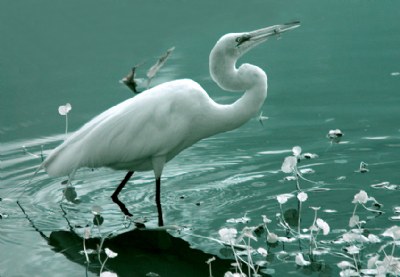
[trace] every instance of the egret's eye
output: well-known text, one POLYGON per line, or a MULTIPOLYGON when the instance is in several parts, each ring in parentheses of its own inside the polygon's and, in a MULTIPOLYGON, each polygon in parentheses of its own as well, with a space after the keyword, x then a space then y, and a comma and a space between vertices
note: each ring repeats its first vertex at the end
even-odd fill
POLYGON ((251 36, 246 34, 236 38, 235 40, 237 43, 236 47, 237 46, 239 46, 245 42, 249 40, 250 40, 251 36))

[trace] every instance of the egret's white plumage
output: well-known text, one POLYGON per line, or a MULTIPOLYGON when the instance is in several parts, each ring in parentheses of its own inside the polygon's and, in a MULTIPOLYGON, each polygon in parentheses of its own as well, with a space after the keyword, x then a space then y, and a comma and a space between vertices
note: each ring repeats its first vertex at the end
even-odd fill
MULTIPOLYGON (((126 170, 130 172, 129 179, 133 171, 154 170, 158 188, 164 164, 186 148, 200 140, 218 133, 228 131, 239 127, 257 114, 267 95, 267 77, 263 70, 253 65, 243 64, 237 69, 235 65, 238 58, 250 49, 261 42, 265 41, 268 37, 299 26, 298 22, 288 24, 278 25, 246 33, 227 34, 220 39, 212 50, 210 56, 210 73, 212 78, 222 89, 245 92, 234 104, 222 105, 213 101, 198 83, 187 79, 177 80, 161 84, 121 103, 105 111, 87 123, 72 135, 63 143, 51 152, 42 165, 50 176, 61 176, 73 174, 76 170, 82 167, 96 168, 101 167, 108 167, 119 170, 126 170)), ((157 204, 160 214, 161 208, 158 196, 157 204)), ((159 215, 159 225, 162 225, 162 216, 159 215)), ((125 183, 120 187, 117 195, 125 183)))

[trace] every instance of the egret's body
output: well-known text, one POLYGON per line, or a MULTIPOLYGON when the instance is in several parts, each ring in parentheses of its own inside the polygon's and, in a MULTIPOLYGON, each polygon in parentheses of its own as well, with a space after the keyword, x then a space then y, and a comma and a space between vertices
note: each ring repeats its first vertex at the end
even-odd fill
POLYGON ((142 171, 153 170, 156 178, 156 199, 159 216, 159 225, 163 225, 160 197, 160 179, 164 165, 183 150, 200 140, 218 133, 228 131, 239 127, 257 114, 267 95, 267 77, 263 70, 250 64, 243 64, 239 68, 235 67, 236 60, 249 49, 263 41, 269 36, 277 34, 277 28, 283 31, 299 26, 297 23, 282 25, 278 25, 247 33, 225 35, 217 43, 210 55, 210 72, 214 81, 222 88, 231 91, 244 91, 242 97, 232 104, 222 105, 213 101, 197 82, 185 79, 164 83, 148 90, 109 109, 97 116, 72 135, 62 144, 51 152, 42 165, 50 176, 58 176, 73 175, 76 170, 82 167, 96 168, 101 167, 107 167, 119 170, 127 170, 128 174, 113 195, 113 199, 120 207, 123 212, 130 215, 126 208, 117 198, 118 194, 129 179, 134 171, 142 171))

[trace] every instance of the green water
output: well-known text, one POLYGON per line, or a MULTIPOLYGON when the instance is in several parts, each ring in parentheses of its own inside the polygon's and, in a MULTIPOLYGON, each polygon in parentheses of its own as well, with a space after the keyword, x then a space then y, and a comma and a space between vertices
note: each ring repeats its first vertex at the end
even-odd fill
MULTIPOLYGON (((255 118, 237 130, 207 139, 186 150, 169 163, 164 171, 162 193, 165 222, 188 227, 183 233, 169 232, 183 244, 176 248, 187 256, 199 257, 195 263, 170 253, 138 251, 135 245, 119 246, 120 255, 115 260, 108 262, 109 268, 120 276, 142 276, 151 271, 163 276, 208 276, 207 257, 232 258, 228 249, 211 240, 199 237, 218 237, 218 230, 224 227, 236 227, 239 231, 246 225, 225 222, 231 218, 241 218, 246 212, 251 221, 248 226, 262 224, 261 214, 273 219, 270 228, 281 236, 285 234, 275 218, 280 211, 276 195, 295 192, 295 181, 284 181, 285 174, 280 170, 284 158, 291 154, 292 147, 298 145, 306 152, 319 154, 318 159, 302 161, 298 167, 314 169, 314 173, 303 175, 319 184, 301 181, 300 186, 309 196, 302 213, 302 228, 308 228, 312 223, 314 213, 308 206, 321 206, 320 217, 330 224, 332 233, 320 240, 331 241, 342 234, 354 209, 353 197, 361 188, 383 204, 381 216, 358 209, 361 219, 367 220, 365 228, 378 236, 388 227, 400 224, 390 219, 395 215, 393 209, 399 206, 400 130, 400 73, 400 26, 398 18, 400 2, 392 0, 308 1, 184 1, 104 1, 4 1, 0 3, 0 198, 0 276, 96 276, 100 270, 95 258, 87 273, 80 239, 71 230, 82 236, 85 225, 92 222, 91 206, 96 205, 103 207, 102 233, 114 231, 121 236, 133 229, 125 226, 121 213, 109 197, 125 173, 106 169, 78 171, 74 184, 80 203, 71 203, 62 198, 62 178, 51 178, 41 172, 28 184, 41 159, 23 152, 22 146, 35 155, 46 154, 64 139, 65 119, 57 113, 58 106, 71 102, 72 110, 69 115, 69 130, 73 131, 102 111, 132 96, 131 92, 119 81, 136 63, 147 62, 139 69, 138 77, 144 77, 147 69, 168 48, 175 46, 175 51, 154 80, 154 84, 180 78, 190 78, 198 82, 219 103, 233 102, 239 95, 221 91, 210 79, 208 69, 208 55, 216 40, 225 33, 246 31, 300 19, 301 27, 270 41, 247 54, 239 61, 256 64, 267 72, 269 80, 268 98, 262 109, 263 115, 269 117, 262 126, 255 118), (339 144, 331 144, 326 136, 329 130, 340 128, 345 135, 339 144), (368 163, 369 173, 357 173, 361 161, 368 163), (393 187, 377 189, 370 185, 388 181, 393 187), (26 213, 15 203, 18 198, 26 213)), ((147 217, 150 225, 156 222, 152 172, 136 174, 120 197, 137 217, 147 217)), ((292 255, 285 261, 278 259, 279 246, 270 250, 268 268, 275 270, 274 276, 300 276, 304 275, 339 276, 337 264, 341 259, 332 255, 346 245, 333 246, 330 254, 322 255, 326 267, 297 267, 292 255)), ((232 269, 221 260, 215 269, 219 276, 232 269)), ((362 256, 375 252, 379 246, 366 246, 362 256)), ((298 252, 298 244, 286 246, 288 253, 298 252)), ((253 246, 266 247, 263 234, 253 246)), ((295 208, 298 204, 292 198, 283 208, 295 208)))

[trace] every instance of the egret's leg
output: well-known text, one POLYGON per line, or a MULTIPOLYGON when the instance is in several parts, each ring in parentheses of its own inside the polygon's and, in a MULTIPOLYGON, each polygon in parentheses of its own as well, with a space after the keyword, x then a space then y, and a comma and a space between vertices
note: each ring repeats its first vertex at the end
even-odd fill
POLYGON ((125 185, 129 180, 133 174, 134 172, 129 170, 125 177, 114 192, 111 197, 114 203, 116 203, 119 207, 122 212, 127 216, 132 216, 132 215, 128 210, 124 204, 118 199, 118 195, 121 191, 125 185))
POLYGON ((156 194, 155 198, 157 207, 158 215, 158 224, 159 226, 163 226, 164 225, 163 220, 162 209, 160 197, 161 195, 161 178, 156 178, 156 194))

